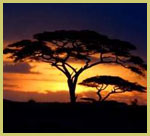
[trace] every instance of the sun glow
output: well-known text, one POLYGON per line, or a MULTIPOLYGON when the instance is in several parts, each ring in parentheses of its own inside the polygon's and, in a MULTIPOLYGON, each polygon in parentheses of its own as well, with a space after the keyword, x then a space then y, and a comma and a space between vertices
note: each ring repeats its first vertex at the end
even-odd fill
MULTIPOLYGON (((4 90, 9 91, 27 92, 29 93, 36 92, 42 94, 49 94, 49 92, 51 92, 56 93, 61 91, 66 92, 69 94, 69 91, 67 83, 67 79, 65 75, 60 71, 50 65, 51 64, 40 62, 33 62, 29 63, 26 64, 30 66, 30 68, 28 73, 20 73, 15 72, 5 73, 4 71, 4 90)), ((85 87, 81 85, 78 84, 79 83, 85 79, 93 76, 102 75, 106 75, 119 76, 123 78, 132 82, 137 82, 144 86, 147 86, 147 82, 145 77, 143 78, 139 76, 138 76, 129 70, 122 67, 118 65, 112 65, 100 64, 85 71, 80 75, 78 81, 76 88, 76 93, 77 95, 81 95, 87 97, 96 97, 97 99, 96 91, 98 91, 94 88, 89 87, 85 87)), ((125 98, 128 97, 126 96, 134 98, 135 94, 134 92, 127 92, 122 97, 122 94, 115 96, 117 95, 111 95, 110 99, 130 101, 125 98)), ((68 63, 78 70, 79 68, 83 67, 84 63, 80 61, 74 61, 72 60, 68 63)), ((146 93, 144 94, 137 94, 138 97, 140 97, 141 103, 146 103, 146 97, 147 97, 146 93)), ((12 63, 11 59, 7 59, 8 55, 4 55, 4 62, 5 62, 9 64, 18 65, 12 63)), ((102 95, 106 95, 111 89, 111 87, 108 87, 105 92, 102 93, 102 95)), ((62 99, 55 96, 57 98, 52 98, 58 100, 62 100, 62 99)), ((72 72, 70 68, 68 67, 70 73, 72 72)), ((44 100, 42 97, 40 101, 44 100)), ((95 58, 98 56, 94 56, 95 58)), ((63 101, 66 99, 65 97, 63 101)))

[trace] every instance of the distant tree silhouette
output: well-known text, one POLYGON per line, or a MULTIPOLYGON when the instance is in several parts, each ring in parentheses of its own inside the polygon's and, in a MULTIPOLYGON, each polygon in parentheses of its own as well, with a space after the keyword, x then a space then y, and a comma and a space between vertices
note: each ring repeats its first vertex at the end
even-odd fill
MULTIPOLYGON (((84 80, 80 83, 78 84, 83 85, 89 87, 93 87, 97 89, 97 94, 99 98, 99 101, 103 101, 107 99, 111 94, 122 93, 129 91, 130 92, 132 91, 145 92, 146 87, 139 85, 140 84, 130 82, 121 78, 117 76, 94 76, 96 77, 91 77, 84 80), (101 92, 104 90, 106 90, 107 87, 111 85, 112 87, 113 85, 113 88, 106 96, 102 98, 101 92)), ((89 100, 89 98, 82 98, 85 100, 89 100)))
POLYGON ((137 99, 133 99, 135 100, 131 101, 131 105, 133 106, 137 106, 138 100, 137 99))
POLYGON ((31 99, 27 102, 31 104, 37 103, 36 102, 36 101, 32 99, 31 99))
POLYGON ((115 39, 110 39, 106 36, 100 34, 96 32, 87 30, 77 31, 73 31, 75 30, 70 31, 60 30, 61 31, 48 32, 40 33, 33 36, 34 40, 24 40, 8 45, 4 50, 4 54, 11 54, 10 57, 14 59, 14 62, 27 61, 31 60, 32 61, 40 61, 48 63, 55 67, 63 73, 67 78, 68 88, 69 86, 70 99, 72 103, 75 103, 77 98, 75 94, 76 85, 78 80, 79 75, 84 71, 96 65, 101 64, 117 64, 129 69, 134 72, 140 75, 144 75, 144 70, 146 70, 146 65, 140 57, 132 55, 131 51, 137 48, 129 42, 122 41, 115 39), (71 63, 74 59, 74 61, 79 60, 85 64, 80 68, 75 68, 71 63), (97 54, 99 56, 98 58, 94 57, 97 54))

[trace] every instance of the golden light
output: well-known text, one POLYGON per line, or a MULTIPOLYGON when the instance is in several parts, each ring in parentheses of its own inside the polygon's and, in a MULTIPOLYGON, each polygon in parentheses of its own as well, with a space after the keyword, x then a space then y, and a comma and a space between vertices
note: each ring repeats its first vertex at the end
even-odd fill
MULTIPOLYGON (((41 62, 40 63, 36 62, 29 63, 30 67, 31 65, 30 73, 4 73, 4 90, 18 91, 29 92, 34 92, 46 94, 49 91, 53 92, 62 91, 68 91, 67 79, 64 74, 60 71, 53 67, 49 64, 41 62)), ((106 75, 119 76, 123 78, 132 82, 137 82, 144 86, 147 86, 147 81, 146 77, 142 78, 143 77, 138 76, 129 70, 117 65, 107 65, 101 64, 87 70, 82 73, 79 78, 78 83, 79 83, 86 78, 98 75, 106 75)), ((76 94, 84 94, 86 97, 85 93, 91 91, 96 92, 96 89, 94 88, 85 87, 77 84, 76 90, 76 94)), ((84 65, 79 61, 71 61, 71 63, 70 64, 74 67, 78 69, 84 65)), ((5 54, 3 60, 11 63, 11 60, 7 58, 9 56, 5 54)), ((146 103, 146 98, 147 96, 146 94, 141 96, 144 102, 145 101, 146 103)), ((130 96, 135 94, 131 92, 132 93, 125 93, 125 95, 130 97, 130 96)), ((111 99, 115 98, 116 100, 116 95, 112 95, 111 99)), ((70 68, 69 71, 71 72, 70 68)))

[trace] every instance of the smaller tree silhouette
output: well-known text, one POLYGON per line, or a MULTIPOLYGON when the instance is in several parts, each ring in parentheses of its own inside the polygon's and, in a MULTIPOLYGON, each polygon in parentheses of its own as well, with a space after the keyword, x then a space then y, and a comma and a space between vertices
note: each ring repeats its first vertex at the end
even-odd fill
POLYGON ((136 50, 136 46, 128 42, 117 39, 111 39, 106 36, 91 30, 83 30, 79 31, 73 30, 57 30, 59 31, 47 32, 40 33, 33 35, 33 40, 23 40, 10 44, 4 49, 3 54, 9 54, 9 58, 11 58, 15 63, 24 62, 36 61, 37 62, 44 62, 54 67, 60 71, 64 74, 67 80, 68 87, 70 98, 70 103, 75 103, 77 98, 75 91, 76 91, 76 84, 77 86, 79 76, 85 71, 95 66, 103 64, 110 64, 110 65, 114 64, 119 65, 139 75, 145 76, 145 72, 147 68, 147 66, 142 58, 139 57, 132 54, 132 51, 136 50), (79 61, 82 62, 82 67, 77 67, 71 63, 75 61, 79 61))
MULTIPOLYGON (((130 82, 121 78, 117 76, 94 76, 96 77, 91 77, 84 80, 80 83, 78 84, 83 85, 89 87, 93 87, 97 89, 97 94, 99 98, 99 101, 105 101, 111 94, 122 93, 129 91, 131 92, 132 91, 145 92, 145 87, 140 85, 136 83, 130 82), (106 90, 107 87, 111 85, 112 87, 113 85, 113 88, 107 95, 102 98, 101 92, 104 90, 106 90)), ((88 98, 84 100, 89 100, 88 98)))

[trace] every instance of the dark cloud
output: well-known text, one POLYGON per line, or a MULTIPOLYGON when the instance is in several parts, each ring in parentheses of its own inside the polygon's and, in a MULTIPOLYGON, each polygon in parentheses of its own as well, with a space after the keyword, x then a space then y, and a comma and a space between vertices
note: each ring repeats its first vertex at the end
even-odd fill
POLYGON ((15 87, 15 88, 19 86, 16 85, 8 84, 3 84, 3 87, 15 87))
MULTIPOLYGON (((57 82, 59 80, 55 79, 47 79, 43 78, 39 79, 34 78, 30 79, 24 79, 22 80, 26 80, 39 81, 44 81, 57 82)), ((51 73, 50 75, 52 75, 51 73)), ((55 76, 56 76, 56 75, 55 74, 55 76)))
POLYGON ((20 63, 14 64, 10 62, 4 62, 3 71, 3 72, 8 73, 19 73, 28 74, 28 73, 32 74, 36 74, 39 72, 32 72, 30 71, 33 67, 29 65, 30 64, 23 62, 25 63, 20 63))

